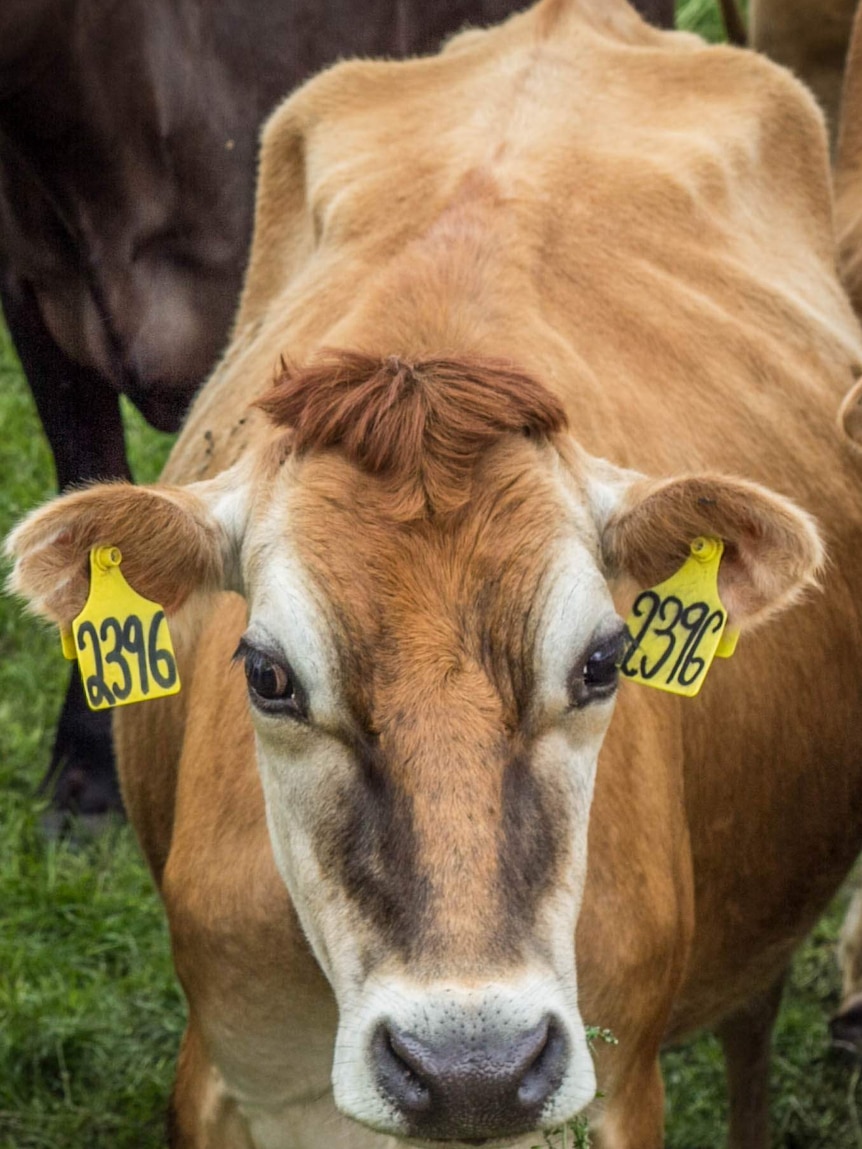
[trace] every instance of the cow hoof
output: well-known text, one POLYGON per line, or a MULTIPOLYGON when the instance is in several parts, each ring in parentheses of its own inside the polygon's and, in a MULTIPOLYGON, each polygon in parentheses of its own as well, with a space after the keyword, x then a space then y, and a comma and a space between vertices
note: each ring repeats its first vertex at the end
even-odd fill
POLYGON ((114 812, 90 815, 77 815, 50 809, 41 816, 40 827, 43 838, 48 842, 63 841, 81 845, 101 837, 122 823, 124 816, 114 812))
POLYGON ((829 1022, 830 1033, 833 1046, 842 1051, 850 1054, 856 1058, 862 1060, 862 995, 855 995, 842 1005, 841 1009, 829 1022))

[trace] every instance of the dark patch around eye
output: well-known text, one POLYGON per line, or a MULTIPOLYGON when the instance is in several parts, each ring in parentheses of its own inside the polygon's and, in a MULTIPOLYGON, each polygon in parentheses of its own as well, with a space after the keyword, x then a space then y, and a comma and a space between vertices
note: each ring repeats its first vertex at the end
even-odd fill
POLYGON ((520 937, 532 927, 542 896, 553 883, 560 861, 560 844, 568 839, 565 803, 561 799, 556 801, 546 785, 536 776, 526 755, 522 754, 511 759, 505 768, 503 777, 502 806, 502 830, 499 853, 499 863, 507 931, 514 931, 513 936, 520 937))
POLYGON ((336 875, 351 899, 371 920, 383 936, 385 943, 407 958, 422 950, 423 934, 430 898, 430 882, 418 867, 418 844, 415 833, 411 797, 389 776, 376 739, 363 740, 363 744, 355 747, 358 769, 321 814, 313 836, 317 857, 324 873, 336 875))

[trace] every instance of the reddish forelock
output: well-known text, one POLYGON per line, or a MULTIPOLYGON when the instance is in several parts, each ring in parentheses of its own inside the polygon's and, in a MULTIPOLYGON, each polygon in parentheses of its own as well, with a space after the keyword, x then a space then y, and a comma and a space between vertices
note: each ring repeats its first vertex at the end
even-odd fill
POLYGON ((257 403, 277 425, 292 427, 294 450, 299 454, 321 448, 338 448, 351 462, 394 483, 412 514, 448 512, 462 505, 469 497, 471 472, 480 456, 505 435, 522 432, 545 437, 566 427, 566 416, 560 403, 545 387, 506 362, 488 359, 430 359, 411 363, 394 356, 384 360, 356 352, 329 352, 301 371, 285 366, 272 391, 257 403))

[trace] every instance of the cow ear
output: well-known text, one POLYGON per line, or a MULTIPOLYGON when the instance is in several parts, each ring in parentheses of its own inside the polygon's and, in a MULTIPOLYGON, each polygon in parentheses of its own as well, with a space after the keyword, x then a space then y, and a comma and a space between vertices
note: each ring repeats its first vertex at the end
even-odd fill
POLYGON ((722 539, 725 547, 719 570, 718 589, 730 623, 740 628, 758 623, 792 603, 804 588, 815 585, 825 554, 814 521, 789 500, 751 482, 709 474, 685 476, 668 480, 654 480, 619 470, 610 484, 604 471, 599 505, 603 505, 602 549, 609 575, 629 574, 642 587, 654 586, 671 576, 689 556, 691 542, 703 535, 722 539))
POLYGON ((194 591, 239 589, 238 556, 245 515, 244 486, 231 480, 232 472, 226 472, 215 479, 185 487, 161 486, 139 487, 123 482, 96 485, 61 496, 28 515, 7 537, 6 554, 16 560, 8 584, 10 590, 27 600, 32 611, 66 628, 85 605, 89 589, 89 552, 92 547, 103 545, 117 546, 122 554, 122 571, 129 584, 140 594, 161 604, 168 614, 175 612, 194 591))

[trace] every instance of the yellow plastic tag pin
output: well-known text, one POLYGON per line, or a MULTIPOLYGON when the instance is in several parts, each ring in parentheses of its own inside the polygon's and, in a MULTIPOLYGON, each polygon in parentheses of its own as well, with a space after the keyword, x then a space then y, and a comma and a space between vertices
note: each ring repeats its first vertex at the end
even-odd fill
POLYGON ((64 658, 70 661, 77 661, 77 652, 73 633, 71 628, 61 628, 60 633, 62 651, 64 658))
POLYGON ((724 631, 716 651, 716 657, 728 659, 733 656, 737 647, 740 633, 737 627, 727 626, 724 631))
POLYGON ((692 542, 690 556, 676 573, 660 584, 641 593, 635 601, 626 625, 632 639, 620 666, 621 674, 632 681, 691 698, 699 692, 714 656, 731 657, 739 634, 734 630, 725 633, 727 616, 718 593, 717 577, 724 546, 720 539, 700 537, 692 542))
MULTIPOLYGON (((139 595, 127 582, 120 569, 122 554, 116 546, 101 546, 90 550, 90 591, 84 608, 72 623, 72 637, 88 704, 93 711, 176 694, 181 686, 174 652, 163 607, 139 595)), ((64 633, 62 637, 64 654, 69 643, 64 633)))

